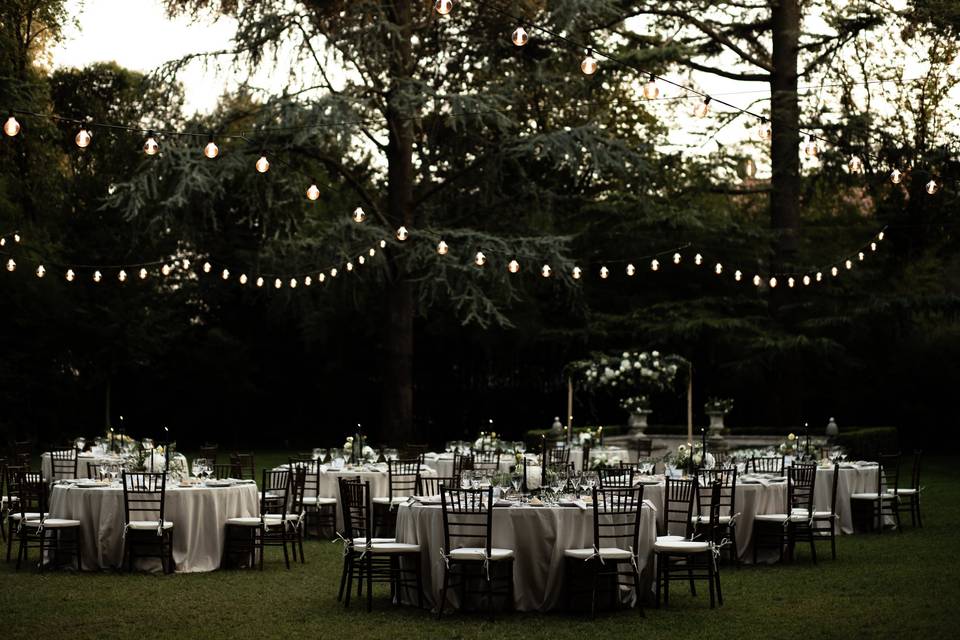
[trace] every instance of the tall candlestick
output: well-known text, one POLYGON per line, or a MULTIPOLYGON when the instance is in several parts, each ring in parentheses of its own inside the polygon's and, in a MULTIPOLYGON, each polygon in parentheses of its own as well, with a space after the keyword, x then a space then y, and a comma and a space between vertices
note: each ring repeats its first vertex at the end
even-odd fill
POLYGON ((568 445, 572 440, 573 405, 573 388, 572 377, 568 377, 567 411, 567 439, 568 445))
POLYGON ((693 373, 692 362, 690 366, 688 382, 687 407, 687 412, 688 442, 692 442, 693 438, 693 384, 692 379, 693 373))
POLYGON ((706 444, 706 432, 705 428, 701 427, 701 438, 702 442, 701 461, 701 466, 704 466, 705 462, 705 458, 707 449, 706 444))

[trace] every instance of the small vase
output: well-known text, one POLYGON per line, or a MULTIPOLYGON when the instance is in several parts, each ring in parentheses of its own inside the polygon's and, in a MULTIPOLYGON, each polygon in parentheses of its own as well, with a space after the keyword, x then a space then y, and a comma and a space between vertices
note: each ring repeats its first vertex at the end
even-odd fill
POLYGON ((648 417, 652 411, 646 410, 636 410, 630 413, 628 420, 629 434, 635 439, 647 439, 645 431, 648 426, 648 417))

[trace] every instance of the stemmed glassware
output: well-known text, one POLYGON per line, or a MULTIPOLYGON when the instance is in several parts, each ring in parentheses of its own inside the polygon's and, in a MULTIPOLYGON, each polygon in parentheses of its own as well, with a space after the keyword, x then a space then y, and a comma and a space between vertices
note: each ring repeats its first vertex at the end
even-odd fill
POLYGON ((206 458, 194 458, 192 466, 192 475, 199 481, 202 475, 205 479, 209 473, 210 469, 208 462, 206 458))
POLYGON ((521 455, 525 453, 526 449, 525 442, 523 441, 517 441, 513 444, 515 452, 520 453, 521 455))

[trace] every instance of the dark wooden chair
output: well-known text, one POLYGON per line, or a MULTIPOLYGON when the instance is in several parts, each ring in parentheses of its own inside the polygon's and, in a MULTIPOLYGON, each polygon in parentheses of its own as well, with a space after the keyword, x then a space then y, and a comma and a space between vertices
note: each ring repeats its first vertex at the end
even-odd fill
POLYGON ((327 536, 331 537, 335 535, 336 525, 336 510, 337 502, 336 498, 320 495, 321 464, 319 460, 309 457, 293 458, 289 459, 290 468, 303 467, 305 483, 303 499, 304 516, 303 529, 305 534, 312 528, 317 537, 327 536))
MULTIPOLYGON (((912 527, 923 527, 920 509, 920 494, 922 488, 920 482, 920 469, 922 454, 922 450, 915 450, 912 457, 911 474, 911 485, 907 487, 898 486, 886 489, 887 494, 891 493, 897 495, 896 507, 898 512, 910 512, 912 527)), ((898 517, 898 527, 900 522, 898 517)))
POLYGON ((443 585, 437 615, 439 619, 444 613, 448 588, 459 588, 461 595, 461 603, 466 603, 466 596, 480 592, 487 599, 489 618, 494 619, 496 607, 495 598, 505 598, 509 607, 513 604, 513 580, 514 550, 492 547, 494 502, 491 487, 484 489, 465 489, 442 487, 441 500, 443 517, 445 561, 443 585), (471 590, 468 585, 477 583, 485 585, 477 590, 471 590))
POLYGON ((69 449, 55 450, 50 452, 51 469, 51 476, 47 479, 51 485, 59 480, 72 479, 77 479, 78 464, 77 451, 74 447, 69 449))
POLYGON ((801 464, 796 462, 788 468, 787 479, 788 483, 786 509, 784 513, 762 514, 755 515, 753 535, 753 561, 756 565, 759 549, 772 546, 778 550, 780 562, 784 556, 784 549, 788 550, 788 558, 792 561, 795 555, 796 542, 809 542, 813 563, 817 562, 814 529, 812 516, 817 464, 801 464))
POLYGON ((696 498, 697 484, 695 478, 673 478, 667 477, 665 481, 663 527, 657 540, 687 540, 692 537, 694 508, 696 498))
POLYGON ((727 469, 701 469, 697 471, 698 488, 696 513, 694 517, 694 533, 701 537, 702 531, 709 523, 708 521, 712 497, 716 494, 719 500, 719 511, 716 525, 713 530, 717 537, 711 541, 718 545, 726 538, 731 544, 721 547, 721 554, 726 549, 731 563, 738 564, 739 560, 736 531, 737 527, 736 517, 737 513, 736 504, 737 468, 727 469), (715 486, 719 486, 719 493, 714 492, 715 486))
POLYGON ((124 555, 128 571, 132 571, 135 559, 145 557, 160 558, 164 573, 172 573, 175 568, 173 555, 174 523, 165 519, 166 473, 131 472, 123 471, 121 475, 124 497, 125 528, 124 537, 124 555))
MULTIPOLYGON (((16 536, 16 531, 22 516, 20 505, 19 474, 29 472, 29 467, 7 464, 4 470, 4 484, 6 492, 3 498, 3 505, 4 509, 2 512, 3 520, 0 524, 5 530, 6 548, 6 563, 11 562, 13 542, 16 536)), ((43 514, 36 505, 31 505, 27 510, 27 514, 33 518, 40 518, 43 514)))
POLYGON ((75 556, 78 571, 82 569, 80 520, 51 518, 47 512, 48 487, 39 472, 18 471, 14 482, 18 498, 19 511, 17 515, 18 554, 16 564, 16 571, 20 569, 22 561, 29 561, 29 551, 36 548, 39 552, 38 563, 40 571, 44 570, 47 558, 53 559, 66 553, 75 556))
POLYGON ((259 516, 236 517, 228 519, 226 523, 226 537, 225 556, 230 560, 246 556, 249 569, 258 565, 261 571, 263 567, 264 550, 268 546, 282 546, 286 568, 291 568, 288 547, 290 540, 288 519, 293 470, 288 469, 276 470, 263 469, 260 490, 260 512, 259 516))
POLYGON ((257 480, 254 457, 254 453, 232 453, 230 457, 230 462, 232 469, 232 477, 245 480, 257 480))
POLYGON ((748 472, 757 473, 773 474, 784 475, 784 455, 778 456, 754 457, 749 461, 748 472))
POLYGON ((621 466, 616 468, 604 468, 598 469, 598 475, 599 485, 601 489, 629 488, 633 486, 634 476, 634 469, 630 467, 625 468, 621 466))
POLYGON ((875 491, 851 494, 851 507, 855 512, 866 511, 869 515, 871 525, 877 532, 882 533, 885 527, 885 517, 890 516, 895 519, 897 530, 900 531, 900 511, 897 506, 899 499, 899 476, 900 454, 883 454, 878 457, 879 466, 875 491))
POLYGON ((372 499, 375 521, 375 531, 378 536, 391 538, 395 537, 397 508, 415 494, 419 483, 421 464, 419 458, 412 459, 388 461, 388 496, 382 497, 376 497, 372 499))
POLYGON ((460 478, 453 476, 449 477, 431 476, 425 476, 421 475, 418 479, 418 483, 415 495, 420 496, 439 496, 441 492, 441 486, 456 488, 460 487, 460 478))
POLYGON ((573 598, 576 593, 590 593, 590 614, 595 617, 601 582, 608 584, 612 609, 621 603, 620 594, 622 588, 634 589, 640 611, 643 616, 639 566, 636 555, 639 551, 639 532, 643 503, 643 486, 635 487, 630 486, 620 487, 593 488, 593 548, 569 549, 564 550, 567 571, 566 586, 567 610, 571 610, 574 602, 573 598), (582 584, 585 588, 575 589, 582 584))

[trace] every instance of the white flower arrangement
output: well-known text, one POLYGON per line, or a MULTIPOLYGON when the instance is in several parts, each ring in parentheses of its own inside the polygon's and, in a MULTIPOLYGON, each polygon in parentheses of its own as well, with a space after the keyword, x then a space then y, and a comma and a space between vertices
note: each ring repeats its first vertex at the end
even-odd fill
POLYGON ((649 352, 625 351, 617 355, 598 355, 593 359, 571 363, 568 367, 582 382, 583 388, 591 392, 606 390, 619 397, 619 406, 629 411, 649 409, 649 400, 648 393, 672 388, 679 372, 687 367, 687 362, 679 356, 671 355, 663 355, 658 351, 654 350, 649 352))

